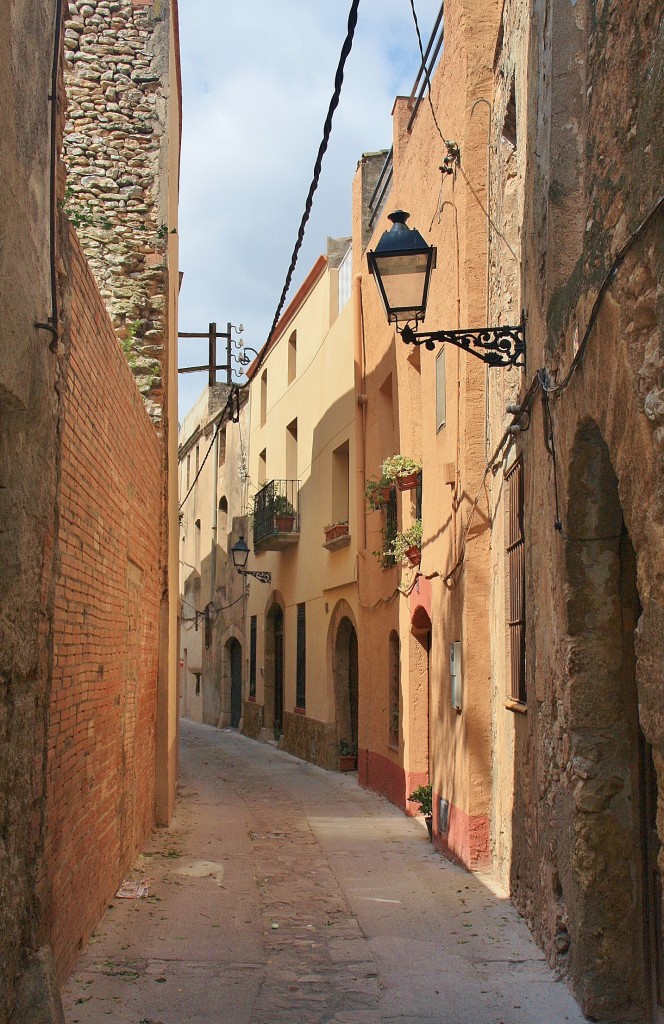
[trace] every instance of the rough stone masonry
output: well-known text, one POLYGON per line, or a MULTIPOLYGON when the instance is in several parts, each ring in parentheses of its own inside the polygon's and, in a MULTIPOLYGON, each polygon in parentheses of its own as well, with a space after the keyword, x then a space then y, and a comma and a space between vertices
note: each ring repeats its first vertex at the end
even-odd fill
POLYGON ((69 105, 63 146, 68 176, 64 208, 76 228, 142 397, 153 420, 160 421, 163 398, 162 365, 165 340, 165 256, 168 231, 165 190, 160 188, 165 161, 161 158, 166 144, 167 72, 167 35, 163 28, 164 5, 160 1, 135 7, 131 0, 71 0, 65 27, 65 77, 69 105))

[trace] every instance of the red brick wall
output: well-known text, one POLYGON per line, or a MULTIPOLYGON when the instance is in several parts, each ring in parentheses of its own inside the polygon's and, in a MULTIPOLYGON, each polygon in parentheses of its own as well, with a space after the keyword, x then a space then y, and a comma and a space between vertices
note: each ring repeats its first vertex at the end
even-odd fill
POLYGON ((55 605, 53 681, 50 714, 44 892, 47 931, 61 978, 66 975, 154 820, 154 793, 159 604, 161 593, 162 451, 73 231, 71 252, 68 368, 63 397, 62 473, 59 509, 61 562, 55 605))

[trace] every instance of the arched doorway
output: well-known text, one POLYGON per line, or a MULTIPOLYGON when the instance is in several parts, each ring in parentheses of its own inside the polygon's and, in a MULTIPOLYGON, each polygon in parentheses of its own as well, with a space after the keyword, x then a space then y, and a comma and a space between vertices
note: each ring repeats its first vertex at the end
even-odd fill
POLYGON ((242 648, 239 642, 235 638, 231 638, 228 645, 228 655, 230 663, 230 677, 231 685, 230 689, 231 705, 231 719, 230 723, 232 728, 238 728, 242 715, 242 648))
POLYGON ((358 666, 358 647, 356 630, 349 617, 343 616, 339 623, 334 641, 333 660, 333 670, 337 724, 339 739, 356 746, 358 742, 358 719, 359 697, 358 666))
POLYGON ((415 729, 424 736, 426 744, 426 762, 429 778, 432 779, 431 748, 431 700, 430 665, 432 634, 432 624, 428 612, 422 605, 417 605, 411 617, 411 631, 413 639, 411 647, 411 672, 423 672, 425 676, 426 696, 426 722, 416 722, 415 729))
POLYGON ((274 736, 278 739, 283 732, 284 690, 284 615, 281 606, 275 602, 266 616, 265 657, 265 690, 264 719, 266 728, 273 728, 274 736))
POLYGON ((661 889, 657 860, 659 850, 655 820, 657 788, 652 753, 639 724, 635 630, 641 610, 637 585, 636 558, 623 518, 616 479, 608 449, 595 422, 588 420, 577 431, 570 467, 566 542, 568 671, 563 701, 569 750, 567 769, 568 786, 561 789, 559 811, 560 847, 569 842, 569 850, 560 849, 558 867, 569 935, 569 968, 574 987, 586 1014, 596 1019, 662 1021, 661 950, 661 889))

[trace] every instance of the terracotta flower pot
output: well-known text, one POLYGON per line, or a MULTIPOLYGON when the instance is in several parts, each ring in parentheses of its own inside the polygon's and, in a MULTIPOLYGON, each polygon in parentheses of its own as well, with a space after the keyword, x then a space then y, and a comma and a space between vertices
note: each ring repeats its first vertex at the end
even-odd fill
POLYGON ((420 564, 421 556, 421 549, 417 546, 411 546, 405 553, 406 558, 407 558, 411 565, 416 566, 420 564))
POLYGON ((341 524, 336 524, 326 529, 325 534, 326 542, 329 542, 340 537, 348 535, 349 529, 347 523, 339 523, 341 524))
POLYGON ((276 528, 278 532, 292 532, 294 527, 295 517, 288 515, 275 515, 276 528))
POLYGON ((356 770, 357 763, 357 759, 355 755, 339 755, 339 771, 344 772, 352 771, 356 770))
POLYGON ((415 472, 409 474, 397 476, 396 481, 397 486, 400 491, 406 491, 415 489, 417 487, 419 480, 419 472, 415 472))

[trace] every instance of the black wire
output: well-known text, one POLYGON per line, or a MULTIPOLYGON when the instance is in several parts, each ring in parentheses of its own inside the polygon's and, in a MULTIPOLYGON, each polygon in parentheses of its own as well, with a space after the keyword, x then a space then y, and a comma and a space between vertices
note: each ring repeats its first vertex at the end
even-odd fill
POLYGON ((180 511, 194 488, 213 447, 215 441, 222 427, 227 422, 225 417, 226 412, 230 412, 230 422, 239 422, 240 403, 239 396, 240 390, 237 385, 233 383, 223 410, 207 451, 191 484, 187 492, 180 503, 178 507, 180 511))
POLYGON ((560 517, 559 504, 559 495, 557 469, 557 457, 555 443, 555 438, 553 422, 549 402, 549 396, 545 384, 545 371, 541 370, 537 374, 537 378, 542 390, 544 407, 547 424, 547 447, 551 455, 553 466, 554 489, 555 501, 555 514, 554 527, 558 532, 563 533, 563 525, 560 517))
POLYGON ((331 130, 333 116, 339 102, 343 80, 344 67, 351 50, 357 19, 359 0, 353 0, 348 18, 347 34, 343 44, 335 77, 335 87, 324 124, 323 135, 316 159, 312 178, 290 263, 283 289, 270 331, 255 368, 255 373, 262 363, 267 353, 267 348, 277 325, 288 293, 300 250, 304 237, 305 228, 310 215, 314 194, 318 186, 323 158, 328 146, 331 130))
POLYGON ((55 14, 55 22, 54 45, 51 72, 51 89, 49 97, 51 104, 50 143, 50 172, 49 191, 50 213, 50 236, 49 243, 51 302, 51 315, 47 323, 35 322, 35 327, 49 331, 52 337, 48 348, 54 353, 58 351, 59 327, 57 264, 56 240, 57 234, 57 135, 58 109, 57 102, 58 96, 60 61, 60 46, 62 23, 62 0, 57 0, 55 14))

